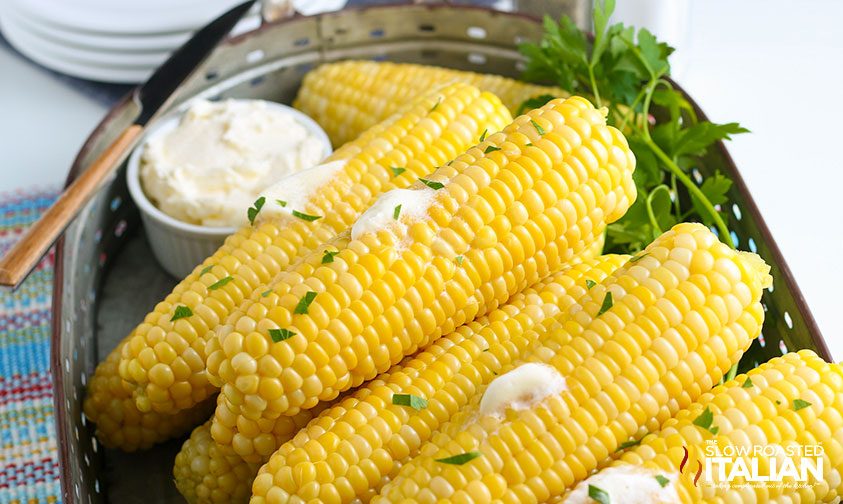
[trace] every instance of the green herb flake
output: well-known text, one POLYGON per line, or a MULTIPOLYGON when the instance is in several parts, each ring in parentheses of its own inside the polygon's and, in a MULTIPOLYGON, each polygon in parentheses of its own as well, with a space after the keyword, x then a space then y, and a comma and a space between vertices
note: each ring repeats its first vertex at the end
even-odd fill
POLYGON ((223 278, 214 283, 207 288, 210 290, 216 290, 221 288, 233 280, 233 277, 229 276, 227 276, 223 278))
POLYGON ((442 101, 442 97, 439 97, 437 101, 432 107, 430 110, 430 112, 432 112, 436 110, 442 101))
POLYGON ((666 477, 662 475, 656 475, 655 478, 656 480, 659 484, 661 488, 665 488, 670 482, 670 480, 666 477))
POLYGON ((781 405, 782 404, 780 400, 775 400, 775 404, 777 405, 781 405))
POLYGON ((796 411, 806 408, 812 405, 813 404, 809 402, 801 399, 796 399, 794 400, 793 401, 793 410, 796 411))
POLYGON ((605 297, 599 310, 597 316, 599 316, 603 314, 613 307, 613 297, 611 292, 607 292, 605 297))
POLYGON ((272 340, 275 343, 286 340, 297 334, 295 332, 288 329, 283 328, 281 329, 269 329, 269 333, 272 340))
POLYGON ((390 169, 392 173, 393 177, 397 177, 405 172, 406 172, 406 168, 402 167, 391 166, 390 169))
POLYGON ((257 216, 266 202, 266 199, 263 195, 254 202, 253 206, 248 209, 247 214, 250 224, 254 225, 255 220, 257 216))
POLYGON ((533 146, 533 143, 528 141, 525 145, 527 147, 533 146))
POLYGON ((488 131, 488 128, 485 128, 478 141, 482 143, 485 139, 487 135, 488 131))
POLYGON ((397 405, 410 407, 417 411, 424 409, 428 406, 427 400, 421 397, 411 394, 393 394, 392 399, 392 404, 397 405))
POLYGON ((633 439, 625 442, 621 443, 616 451, 617 452, 639 445, 641 443, 641 439, 633 439))
POLYGON ((321 262, 323 264, 333 263, 334 261, 334 257, 339 254, 339 251, 334 251, 324 250, 321 262))
POLYGON ((180 319, 189 317, 193 315, 192 311, 188 306, 180 305, 175 308, 174 313, 170 320, 170 321, 174 321, 180 319))
POLYGON ((393 218, 394 220, 398 220, 399 218, 402 206, 401 203, 394 208, 393 214, 393 218))
POLYGON ((437 462, 454 465, 462 465, 481 456, 481 453, 478 451, 472 451, 448 457, 437 459, 434 460, 437 462))
POLYGON ((311 215, 300 212, 296 210, 292 210, 292 215, 303 220, 311 222, 319 219, 323 216, 311 215))
POLYGON ((588 487, 588 496, 595 501, 600 504, 611 504, 610 496, 606 491, 596 486, 589 484, 588 487))
POLYGON ((286 207, 287 206, 287 202, 283 200, 277 199, 276 198, 276 202, 282 207, 286 207))
POLYGON ((546 132, 545 131, 535 120, 531 119, 530 121, 531 123, 539 134, 543 136, 546 132))
POLYGON ((261 293, 261 297, 267 297, 274 291, 271 289, 269 289, 261 293))
POLYGON ((202 269, 199 274, 200 277, 210 272, 214 266, 214 264, 211 264, 202 269))
POLYGON ((635 263, 639 261, 645 257, 649 255, 649 253, 643 253, 645 254, 640 254, 632 257, 629 261, 629 263, 635 263))
POLYGON ((294 314, 307 314, 309 307, 316 297, 317 293, 313 291, 308 291, 299 301, 294 310, 294 314))
POLYGON ((422 178, 417 179, 430 188, 437 190, 444 188, 444 184, 439 182, 434 181, 422 178))
POLYGON ((693 424, 707 430, 712 427, 713 419, 713 412, 707 406, 704 411, 698 416, 693 420, 693 424))
POLYGON ((460 255, 456 256, 455 260, 457 264, 457 265, 461 266, 463 264, 464 260, 464 256, 460 255))
POLYGON ((595 281, 590 279, 586 279, 585 282, 587 289, 590 289, 597 285, 597 281, 596 283, 595 281))
POLYGON ((754 386, 752 381, 750 377, 747 376, 746 380, 744 382, 743 381, 742 388, 751 388, 754 386))
POLYGON ((719 427, 715 426, 714 426, 710 428, 709 431, 712 435, 717 435, 719 432, 719 427))
POLYGON ((495 146, 491 146, 491 144, 489 147, 488 145, 484 151, 484 154, 488 154, 492 152, 499 151, 502 149, 500 148, 495 146))

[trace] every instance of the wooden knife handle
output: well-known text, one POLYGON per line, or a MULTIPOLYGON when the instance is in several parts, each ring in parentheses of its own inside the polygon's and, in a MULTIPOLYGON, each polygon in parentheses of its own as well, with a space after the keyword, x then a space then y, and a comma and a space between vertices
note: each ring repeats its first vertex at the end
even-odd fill
POLYGON ((15 287, 20 284, 66 228, 99 187, 101 183, 116 167, 123 156, 133 145, 143 130, 142 126, 134 124, 124 130, 121 134, 90 166, 73 181, 46 212, 30 227, 26 233, 0 260, 0 285, 15 287))

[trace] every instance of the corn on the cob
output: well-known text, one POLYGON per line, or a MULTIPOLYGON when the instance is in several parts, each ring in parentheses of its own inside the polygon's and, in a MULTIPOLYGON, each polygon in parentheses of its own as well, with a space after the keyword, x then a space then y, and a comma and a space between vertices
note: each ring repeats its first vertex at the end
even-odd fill
POLYGON ((515 293, 540 280, 592 244, 608 223, 620 217, 636 197, 631 175, 635 161, 620 132, 605 125, 604 115, 583 98, 554 101, 521 117, 503 131, 493 135, 432 175, 428 190, 420 182, 413 193, 426 193, 432 202, 418 217, 393 220, 386 215, 389 228, 360 234, 357 240, 343 234, 327 247, 340 250, 331 264, 321 264, 321 252, 316 252, 279 276, 269 296, 247 301, 219 332, 219 349, 208 357, 209 370, 224 382, 214 424, 234 413, 231 431, 211 430, 220 444, 243 444, 235 450, 249 453, 253 438, 262 431, 261 425, 281 415, 293 414, 376 376, 408 354, 494 308, 515 293), (279 336, 273 345, 271 330, 279 336))
POLYGON ((121 342, 97 367, 88 384, 83 410, 87 418, 96 423, 96 435, 102 444, 110 448, 116 448, 129 452, 148 448, 153 445, 184 434, 208 416, 213 410, 214 402, 212 398, 178 415, 169 415, 152 412, 144 414, 137 410, 131 391, 119 376, 117 370, 124 342, 121 342))
MULTIPOLYGON (((843 494, 843 368, 837 364, 828 364, 811 351, 804 350, 777 358, 705 394, 695 403, 666 422, 660 431, 645 437, 638 446, 628 449, 614 463, 578 485, 562 502, 568 504, 585 503, 589 485, 598 486, 618 502, 615 486, 632 474, 644 475, 637 482, 641 497, 656 495, 672 496, 671 502, 695 503, 794 502, 837 502, 843 494), (798 479, 789 473, 791 467, 800 475, 798 479), (749 474, 739 469, 741 465, 750 470, 749 474), (658 475, 662 476, 661 484, 655 481, 658 475), (751 475, 754 463, 758 469, 751 475), (803 467, 807 478, 802 480, 803 467), (768 482, 758 478, 771 477, 768 482)), ((654 502, 650 500, 622 500, 629 503, 654 502)))
POLYGON ((497 130, 509 122, 511 117, 496 97, 463 83, 444 87, 418 100, 406 113, 392 118, 330 156, 327 161, 344 160, 345 164, 321 185, 302 198, 301 206, 288 213, 273 198, 266 202, 266 206, 283 212, 260 225, 246 227, 227 239, 224 245, 176 287, 172 294, 155 308, 135 330, 124 347, 119 370, 121 378, 137 387, 134 391, 138 410, 171 413, 188 408, 215 392, 217 388, 208 383, 205 373, 205 338, 235 307, 299 256, 311 250, 348 226, 381 192, 407 186, 474 143, 485 129, 497 130), (178 319, 174 312, 179 306, 189 308, 191 316, 178 319), (308 215, 321 217, 314 221, 308 215))
POLYGON ((379 502, 433 502, 447 498, 451 502, 542 502, 584 477, 684 389, 700 394, 708 376, 725 374, 759 332, 764 318, 759 296, 770 281, 769 268, 756 256, 730 250, 701 224, 680 224, 656 240, 643 253, 586 293, 580 310, 547 337, 567 341, 548 362, 566 383, 564 392, 537 396, 538 403, 526 408, 505 408, 498 415, 485 412, 482 400, 479 411, 445 427, 382 490, 379 502))
POLYGON ((536 342, 535 327, 550 322, 557 313, 564 312, 589 288, 586 280, 599 282, 627 260, 626 256, 605 256, 567 269, 514 296, 507 304, 441 338, 403 365, 401 370, 391 369, 388 377, 381 377, 359 389, 356 394, 324 412, 312 423, 279 449, 261 471, 261 477, 254 487, 256 497, 266 498, 271 492, 292 500, 319 499, 326 504, 352 501, 356 498, 365 500, 377 491, 380 483, 390 477, 404 460, 415 455, 419 447, 438 426, 462 407, 471 396, 474 389, 491 380, 496 373, 536 342), (396 394, 410 394, 426 400, 426 407, 418 409, 392 403, 396 394), (294 478, 294 473, 315 475, 314 479, 294 478))
POLYGON ((343 61, 319 66, 306 75, 293 105, 312 117, 324 128, 335 145, 341 144, 355 137, 358 133, 395 112, 402 104, 416 95, 438 85, 451 82, 464 82, 497 95, 514 114, 525 100, 539 96, 568 97, 567 93, 558 88, 534 85, 495 75, 453 70, 439 67, 410 64, 367 61, 343 61))

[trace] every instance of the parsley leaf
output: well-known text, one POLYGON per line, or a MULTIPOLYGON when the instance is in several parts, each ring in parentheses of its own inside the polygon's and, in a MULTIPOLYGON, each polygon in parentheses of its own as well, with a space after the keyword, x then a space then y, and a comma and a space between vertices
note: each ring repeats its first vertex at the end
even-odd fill
POLYGON ((417 179, 427 186, 435 190, 438 190, 444 188, 444 184, 439 182, 434 181, 422 178, 417 179))
POLYGON ((586 279, 585 282, 587 289, 591 289, 593 287, 597 284, 594 280, 588 279, 586 279))
POLYGON ((743 388, 752 388, 754 385, 750 377, 747 376, 746 380, 743 382, 742 387, 743 388))
POLYGON ((610 291, 606 293, 606 294, 599 310, 597 316, 599 316, 603 314, 613 307, 613 299, 612 292, 610 291))
POLYGON ((199 275, 200 277, 204 275, 212 270, 214 266, 214 264, 212 264, 205 267, 200 271, 199 275))
MULTIPOLYGON (((719 205, 727 202, 727 193, 731 187, 732 181, 724 176, 719 171, 712 176, 705 179, 699 188, 712 205, 719 205)), ((703 223, 709 226, 713 225, 713 221, 711 217, 705 210, 704 204, 695 196, 691 196, 692 203, 695 210, 702 218, 703 223)))
POLYGON ((645 253, 643 254, 639 254, 635 256, 634 256, 628 261, 631 263, 635 263, 639 261, 645 257, 649 255, 649 253, 645 253))
POLYGON ((438 101, 431 107, 430 112, 432 112, 436 110, 442 101, 442 97, 440 97, 436 100, 438 101))
POLYGON ((214 283, 207 288, 210 290, 216 290, 221 288, 233 280, 233 277, 229 276, 227 276, 223 278, 214 283))
POLYGON ((427 400, 421 397, 411 394, 393 394, 392 399, 392 404, 410 407, 418 411, 426 408, 428 404, 427 400))
POLYGON ((611 504, 610 497, 608 493, 604 490, 596 486, 589 484, 588 487, 588 496, 595 501, 600 504, 611 504))
POLYGON ((175 308, 174 313, 170 320, 170 321, 174 321, 180 319, 189 317, 193 315, 192 311, 188 306, 180 305, 175 308))
POLYGON ((273 291, 272 289, 269 289, 261 293, 261 297, 266 297, 270 295, 273 291))
POLYGON ((703 428, 707 430, 711 428, 713 421, 713 413, 708 406, 704 411, 698 416, 693 420, 693 424, 703 428))
POLYGON ((521 103, 515 114, 517 116, 524 114, 526 112, 543 106, 557 97, 552 96, 554 95, 545 94, 534 97, 528 99, 521 103))
POLYGON ((323 258, 322 256, 321 264, 325 264, 334 262, 334 258, 338 253, 339 255, 339 251, 333 251, 325 250, 323 253, 323 258))
POLYGON ((448 457, 437 459, 435 461, 447 464, 456 465, 462 465, 481 456, 481 453, 477 451, 470 451, 468 452, 448 457))
POLYGON ((294 310, 294 314, 307 314, 309 307, 317 296, 317 293, 313 291, 308 291, 305 296, 300 299, 296 306, 294 310))
POLYGON ((457 255, 455 259, 456 263, 461 266, 463 264, 464 260, 464 256, 460 255, 457 255))
POLYGON ((399 205, 395 206, 393 213, 393 218, 394 220, 398 220, 399 218, 402 206, 400 203, 399 205))
POLYGON ((479 142, 482 143, 485 139, 487 135, 488 131, 488 128, 485 128, 479 139, 479 142))
POLYGON ((400 175, 406 171, 406 168, 402 167, 398 167, 392 166, 390 169, 393 175, 393 177, 396 177, 400 175))
POLYGON ((254 202, 253 207, 248 208, 247 214, 250 224, 254 225, 254 222, 257 216, 264 205, 267 199, 263 196, 261 196, 254 202))
POLYGON ((656 481, 658 482, 661 488, 663 488, 667 486, 670 482, 668 478, 660 474, 655 476, 656 481))
POLYGON ((284 328, 280 329, 269 329, 269 334, 273 342, 279 342, 290 338, 296 334, 295 332, 284 328))
POLYGON ((483 153, 486 154, 493 152, 502 150, 501 149, 501 148, 495 146, 491 146, 487 146, 483 153))
POLYGON ((632 439, 634 440, 629 440, 620 444, 616 452, 621 451, 634 446, 640 445, 641 441, 641 439, 632 439))
POLYGON ((813 404, 809 402, 801 399, 794 399, 793 402, 793 410, 796 411, 809 407, 813 404))
POLYGON ((303 220, 311 222, 319 219, 323 216, 311 215, 300 212, 296 210, 292 210, 292 215, 303 220))
POLYGON ((542 126, 538 124, 535 120, 531 119, 530 121, 531 123, 539 134, 540 135, 544 135, 545 131, 542 126))
POLYGON ((287 206, 287 202, 283 200, 277 199, 276 198, 276 202, 282 207, 286 207, 287 206))

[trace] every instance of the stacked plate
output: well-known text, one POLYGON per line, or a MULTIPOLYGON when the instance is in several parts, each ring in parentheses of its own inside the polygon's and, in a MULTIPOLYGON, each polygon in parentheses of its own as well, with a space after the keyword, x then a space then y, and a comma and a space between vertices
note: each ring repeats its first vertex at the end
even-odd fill
MULTIPOLYGON (((73 0, 1 0, 0 5, 0 28, 6 38, 16 49, 39 64, 60 72, 87 79, 118 83, 132 83, 141 82, 196 30, 242 0, 73 0)), ((259 22, 258 13, 252 13, 240 26, 256 26, 259 22)))

